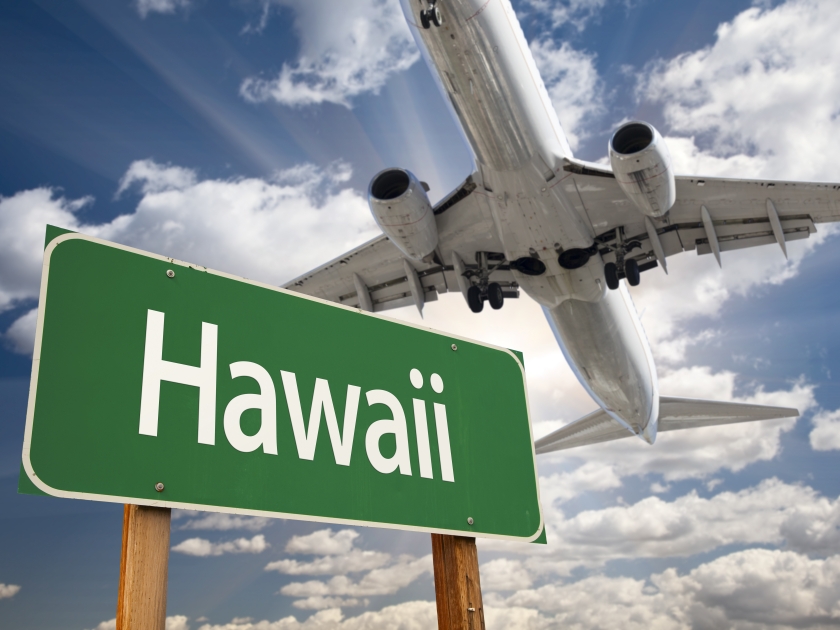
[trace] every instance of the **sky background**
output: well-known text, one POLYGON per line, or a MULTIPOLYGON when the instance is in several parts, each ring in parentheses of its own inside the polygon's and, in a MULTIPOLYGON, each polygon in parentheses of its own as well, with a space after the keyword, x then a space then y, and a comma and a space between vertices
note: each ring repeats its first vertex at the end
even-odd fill
MULTIPOLYGON (((104 630, 114 628, 122 506, 16 494, 45 225, 50 223, 265 282, 281 283, 378 234, 363 194, 372 175, 386 166, 405 166, 431 185, 431 198, 440 199, 472 172, 470 152, 419 55, 396 0, 20 0, 0 6, 0 628, 104 630)), ((686 254, 669 260, 669 275, 654 269, 631 291, 653 346, 664 395, 759 402, 800 408, 802 418, 661 435, 653 447, 631 440, 539 457, 548 546, 478 542, 488 628, 820 628, 840 625, 840 388, 838 235, 822 225, 817 236, 788 244, 789 260, 775 247, 724 253, 721 271, 712 257, 686 254)), ((840 137, 840 12, 831 0, 669 2, 665 0, 518 0, 513 4, 577 158, 603 160, 610 135, 626 118, 647 119, 664 134, 679 173, 839 182, 836 138, 840 137)), ((228 630, 436 628, 429 535, 174 511, 169 576, 168 630, 228 630)), ((567 366, 537 305, 525 296, 498 310, 472 315, 461 296, 453 293, 425 306, 426 325, 524 351, 535 436, 542 435, 595 409, 567 366)), ((416 311, 404 308, 394 316, 419 323, 416 311)))

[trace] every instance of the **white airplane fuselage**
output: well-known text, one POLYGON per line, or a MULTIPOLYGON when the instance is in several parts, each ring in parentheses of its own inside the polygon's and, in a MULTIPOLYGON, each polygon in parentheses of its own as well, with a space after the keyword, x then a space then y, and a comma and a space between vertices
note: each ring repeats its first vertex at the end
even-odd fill
POLYGON ((568 362, 587 391, 613 417, 650 443, 655 440, 659 406, 658 382, 650 348, 634 306, 624 286, 615 292, 606 290, 602 259, 596 253, 585 266, 572 270, 561 268, 557 255, 564 250, 591 247, 596 233, 586 216, 578 212, 562 182, 567 174, 563 169, 563 160, 573 155, 509 0, 437 0, 443 24, 425 29, 420 24, 420 11, 429 8, 428 0, 401 0, 404 14, 445 98, 449 101, 471 147, 477 167, 479 186, 473 194, 487 195, 498 234, 508 260, 537 256, 546 266, 546 273, 535 277, 513 272, 521 288, 541 305, 568 362))

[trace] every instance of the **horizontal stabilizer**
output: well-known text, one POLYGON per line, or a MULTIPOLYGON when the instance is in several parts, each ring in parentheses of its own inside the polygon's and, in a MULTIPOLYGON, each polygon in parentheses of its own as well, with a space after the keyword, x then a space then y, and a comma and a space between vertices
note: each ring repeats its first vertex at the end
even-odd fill
MULTIPOLYGON (((800 416, 797 409, 739 403, 664 397, 660 397, 658 432, 713 426, 760 420, 766 420, 800 416)), ((537 454, 546 453, 629 437, 634 435, 615 420, 603 409, 599 409, 536 441, 535 445, 537 454)))

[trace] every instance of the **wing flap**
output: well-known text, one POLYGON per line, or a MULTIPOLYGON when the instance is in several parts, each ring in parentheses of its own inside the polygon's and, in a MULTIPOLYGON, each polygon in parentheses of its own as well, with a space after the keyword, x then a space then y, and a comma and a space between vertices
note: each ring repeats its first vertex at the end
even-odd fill
MULTIPOLYGON (((701 218, 701 207, 706 206, 712 219, 721 251, 726 251, 777 243, 768 212, 768 204, 777 212, 785 241, 805 239, 816 231, 815 224, 840 221, 840 184, 718 178, 688 177, 676 177, 677 199, 665 218, 653 221, 666 257, 694 249, 700 255, 712 252, 701 218)), ((655 266, 656 256, 643 217, 621 190, 609 171, 600 165, 571 162, 564 167, 569 174, 564 182, 565 188, 580 212, 588 217, 596 233, 600 252, 605 262, 614 262, 615 230, 621 227, 625 241, 636 243, 629 254, 644 269, 655 266)))

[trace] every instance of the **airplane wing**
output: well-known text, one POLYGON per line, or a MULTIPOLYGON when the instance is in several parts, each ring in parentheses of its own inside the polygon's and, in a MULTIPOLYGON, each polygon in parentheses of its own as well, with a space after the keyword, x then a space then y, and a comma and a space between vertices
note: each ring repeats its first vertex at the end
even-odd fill
POLYGON ((416 304, 420 310, 424 303, 438 299, 438 294, 453 291, 466 292, 470 282, 454 269, 458 263, 453 255, 456 251, 468 276, 477 269, 476 251, 490 252, 490 265, 496 264, 492 279, 501 285, 506 298, 519 297, 518 286, 504 260, 502 245, 496 234, 487 196, 470 176, 457 188, 434 207, 440 242, 433 262, 428 264, 408 260, 386 236, 382 235, 283 285, 287 289, 335 302, 376 312, 416 304), (491 260, 497 251, 496 261, 491 260))
POLYGON ((628 256, 636 259, 642 271, 661 265, 667 268, 666 257, 685 251, 696 250, 699 255, 713 253, 720 263, 721 252, 778 242, 786 256, 786 242, 806 238, 816 231, 816 224, 840 221, 840 185, 834 184, 676 176, 676 203, 663 219, 646 219, 633 205, 619 187, 611 171, 596 164, 567 161, 563 181, 570 198, 578 200, 578 210, 588 217, 596 232, 596 240, 605 262, 614 262, 613 248, 616 228, 621 228, 625 242, 633 244, 628 256))
MULTIPOLYGON (((685 429, 800 416, 797 409, 738 403, 667 397, 660 397, 660 405, 658 433, 685 429)), ((627 429, 611 418, 605 410, 599 409, 536 441, 535 446, 537 454, 545 453, 634 436, 627 429)))

